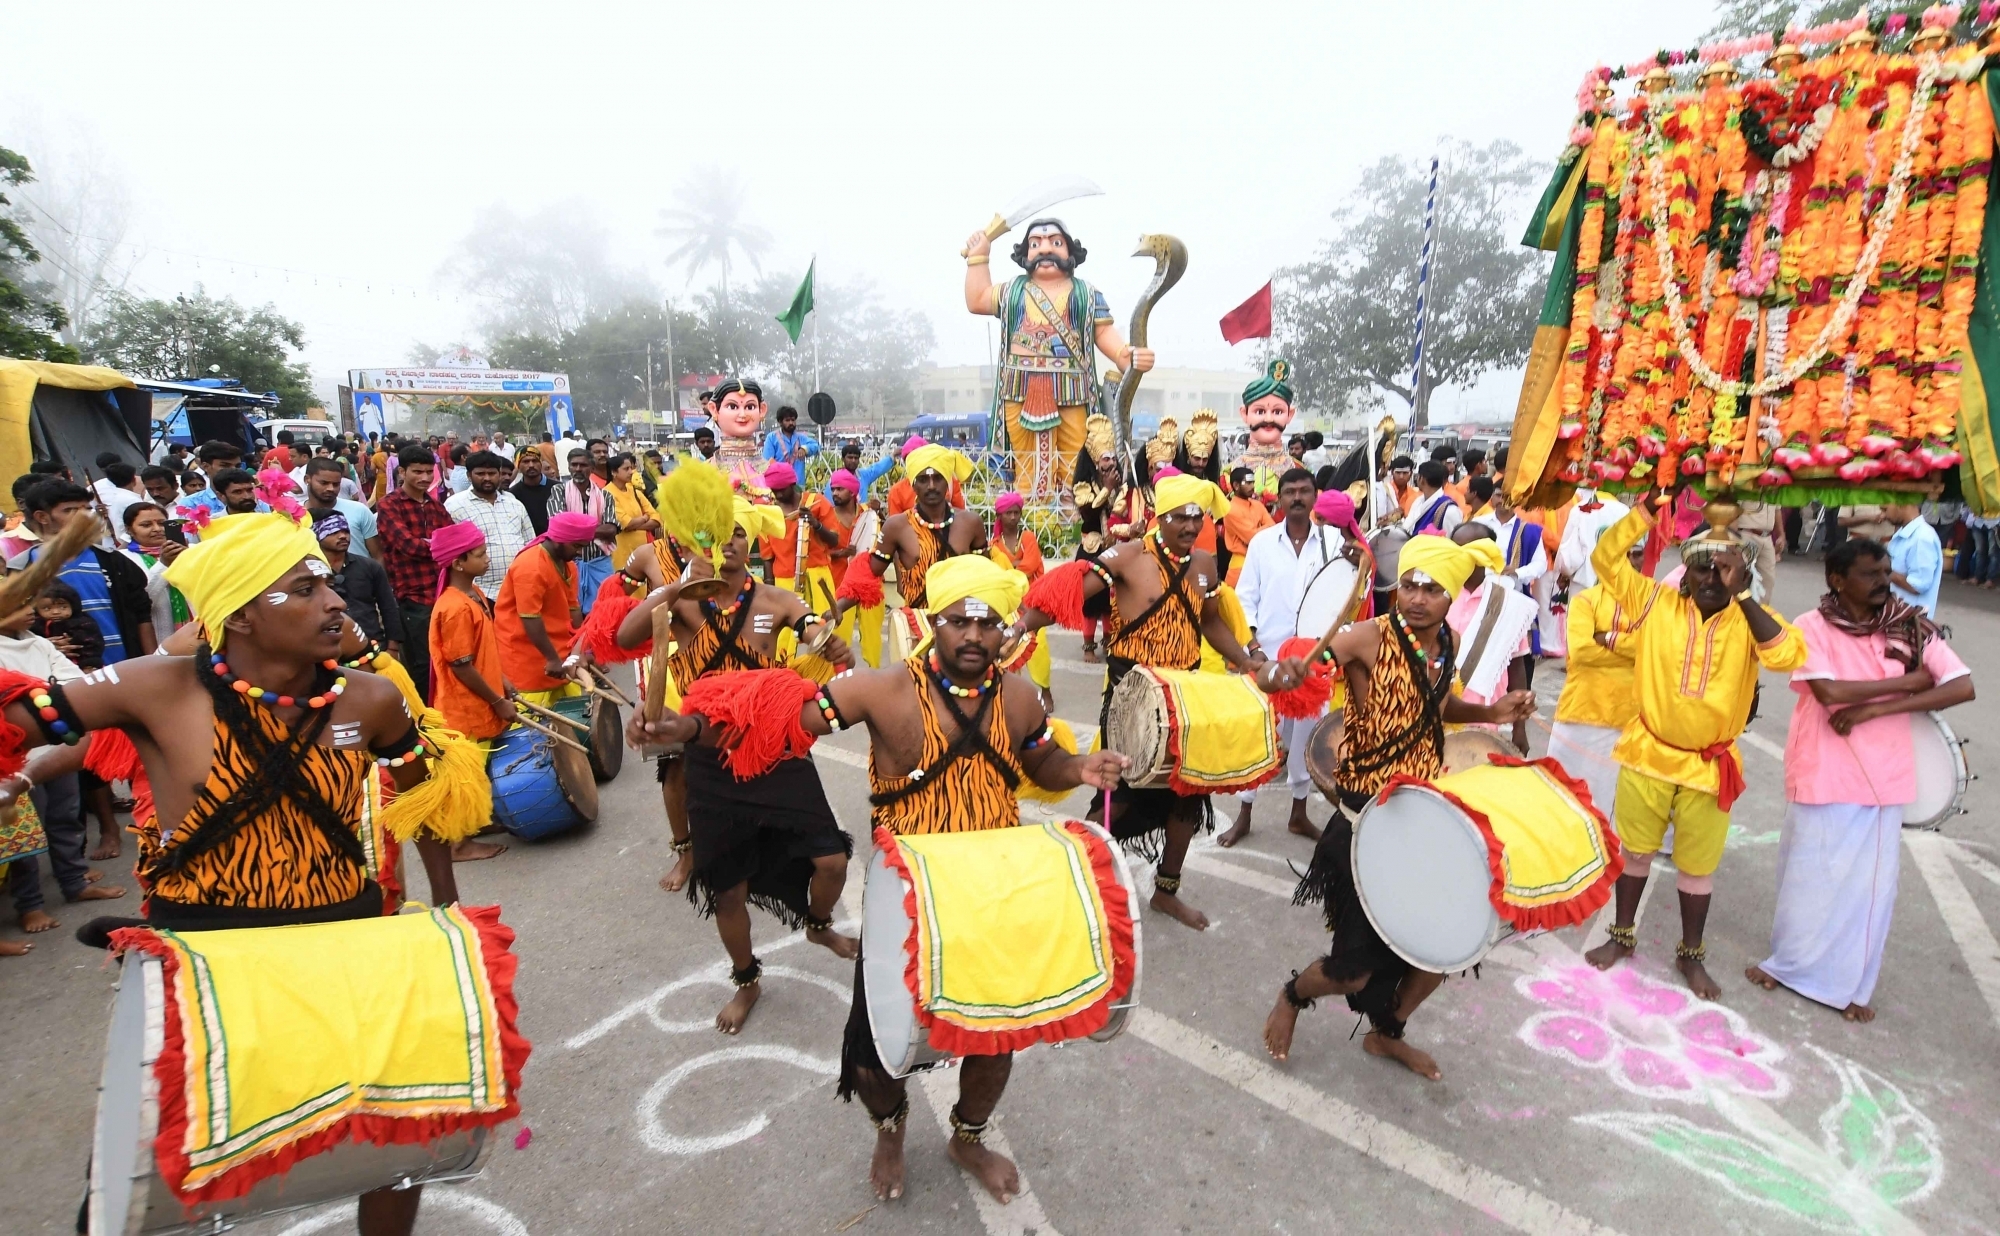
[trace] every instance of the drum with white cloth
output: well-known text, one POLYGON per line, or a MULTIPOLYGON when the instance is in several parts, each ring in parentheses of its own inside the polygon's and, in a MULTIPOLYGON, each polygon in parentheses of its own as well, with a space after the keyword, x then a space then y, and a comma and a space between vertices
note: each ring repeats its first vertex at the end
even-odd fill
POLYGON ((1441 974, 1477 965, 1499 941, 1516 932, 1536 932, 1582 922, 1608 901, 1624 859, 1609 825, 1557 763, 1545 760, 1486 764, 1428 782, 1394 784, 1356 819, 1351 854, 1355 886, 1370 922, 1387 945, 1413 967, 1441 974))
POLYGON ((929 642, 932 635, 929 611, 914 607, 905 606, 888 609, 887 664, 895 664, 906 660, 929 642))
MULTIPOLYGON (((1305 761, 1310 778, 1330 804, 1339 805, 1337 775, 1340 764, 1340 744, 1344 729, 1344 710, 1335 710, 1320 718, 1308 738, 1305 761)), ((1492 756, 1511 756, 1514 752, 1489 731, 1473 728, 1446 733, 1443 756, 1444 773, 1450 774, 1486 764, 1492 756)))
POLYGON ((1397 588, 1400 577, 1398 569, 1400 552, 1410 537, 1399 522, 1376 529, 1368 538, 1375 562, 1373 587, 1378 591, 1392 591, 1397 588))
POLYGON ((1972 777, 1963 750, 1965 740, 1959 738, 1939 712, 1923 712, 1909 715, 1915 767, 1916 799, 1904 809, 1903 827, 1936 831, 1941 829, 1947 820, 1964 812, 1963 803, 1972 777))
POLYGON ((1092 823, 1068 820, 972 832, 895 836, 878 829, 865 885, 861 968, 872 1038, 886 1072, 896 1077, 938 1066, 959 1055, 990 1054, 1087 1037, 1100 1043, 1119 1036, 1139 998, 1141 964, 1140 895, 1108 834, 1092 823), (904 907, 908 896, 918 908, 914 921, 904 907))
POLYGON ((1123 754, 1133 762, 1124 779, 1133 788, 1169 787, 1184 795, 1235 792, 1257 787, 1277 773, 1283 761, 1275 713, 1267 695, 1247 676, 1193 671, 1159 670, 1141 666, 1130 670, 1112 691, 1105 748, 1123 754))
POLYGON ((1343 558, 1337 558, 1322 565, 1302 590, 1294 630, 1296 637, 1317 640, 1336 625, 1349 620, 1369 583, 1355 564, 1343 558))
POLYGON ((496 981, 493 961, 506 947, 476 924, 497 910, 441 911, 309 926, 179 934, 168 953, 128 948, 116 988, 99 1091, 88 1195, 88 1230, 94 1236, 220 1232, 255 1219, 351 1198, 377 1189, 470 1179, 479 1174, 491 1145, 491 1126, 515 1114, 511 1086, 528 1049, 507 1044, 514 1027, 498 998, 511 998, 511 978, 496 981), (252 948, 280 940, 301 959, 273 993, 261 979, 269 971, 217 954, 222 937, 256 937, 252 948), (296 1026, 392 1022, 400 1006, 410 1020, 347 1052, 340 1042, 299 1045, 296 1026), (371 993, 369 942, 427 932, 425 918, 454 938, 415 941, 415 952, 397 952, 423 978, 412 987, 408 969, 389 965, 371 993), (458 1062, 433 1076, 395 1045, 398 1035, 444 1035, 455 1043, 429 1056, 458 1062), (165 1088, 157 1067, 170 1039, 202 1083, 181 1085, 171 1069, 165 1088), (438 1113, 457 1114, 456 1130, 398 1143, 397 1126, 418 1130, 438 1113), (409 1103, 403 1089, 439 1095, 434 1112, 409 1103), (376 1121, 375 1131, 354 1141, 348 1116, 376 1121), (161 1128, 192 1125, 184 1142, 162 1143, 161 1128), (343 964, 321 965, 336 949, 356 954, 343 964), (341 1015, 321 1023, 306 1002, 341 1015), (320 1131, 334 1134, 331 1146, 313 1149, 320 1131), (301 1156, 275 1170, 296 1148, 301 1156))

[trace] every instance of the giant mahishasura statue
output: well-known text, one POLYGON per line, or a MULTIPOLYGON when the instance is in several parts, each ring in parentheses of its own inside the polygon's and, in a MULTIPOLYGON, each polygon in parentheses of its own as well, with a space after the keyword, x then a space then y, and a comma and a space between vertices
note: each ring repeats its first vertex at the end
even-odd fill
POLYGON ((1095 358, 1099 351, 1122 371, 1149 371, 1154 365, 1151 349, 1130 347, 1116 327, 1104 296, 1074 274, 1087 253, 1057 218, 1042 218, 1031 222, 1010 257, 1025 272, 996 286, 988 266, 992 244, 984 230, 973 235, 966 245, 965 301, 970 313, 999 317, 1002 327, 994 402, 1005 423, 1014 460, 1014 487, 1029 501, 1056 499, 1069 487, 1072 462, 1084 443, 1086 416, 1099 405, 1095 358))

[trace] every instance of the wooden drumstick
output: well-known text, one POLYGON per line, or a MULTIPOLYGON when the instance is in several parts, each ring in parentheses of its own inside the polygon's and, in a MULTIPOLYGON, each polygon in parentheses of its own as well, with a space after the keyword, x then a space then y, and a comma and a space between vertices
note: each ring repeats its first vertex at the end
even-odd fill
POLYGON ((1372 552, 1365 540, 1356 540, 1356 544, 1364 561, 1359 571, 1353 594, 1343 606, 1329 627, 1303 659, 1309 668, 1325 653, 1340 630, 1351 623, 1353 615, 1357 612, 1365 589, 1371 586, 1374 575, 1374 560, 1372 552))
POLYGON ((579 753, 588 755, 588 748, 565 735, 526 717, 517 716, 517 722, 525 727, 543 735, 552 741, 571 748, 579 753))
POLYGON ((661 604, 653 612, 653 650, 650 663, 645 705, 645 720, 649 722, 658 721, 666 712, 665 695, 671 672, 669 653, 672 646, 671 605, 661 604))
POLYGON ((557 722, 587 733, 591 728, 590 724, 528 701, 517 695, 512 698, 517 707, 530 710, 550 721, 557 722))
POLYGON ((585 663, 581 667, 592 681, 594 693, 613 700, 628 708, 633 706, 633 701, 622 692, 600 668, 585 663))

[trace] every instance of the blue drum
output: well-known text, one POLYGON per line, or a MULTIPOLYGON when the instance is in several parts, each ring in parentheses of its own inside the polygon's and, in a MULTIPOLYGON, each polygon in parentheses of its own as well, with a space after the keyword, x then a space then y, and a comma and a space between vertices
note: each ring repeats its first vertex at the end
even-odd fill
POLYGON ((597 805, 595 782, 586 757, 525 726, 514 726, 503 732, 489 758, 489 774, 492 784, 494 822, 516 837, 535 839, 566 831, 596 819, 597 805))

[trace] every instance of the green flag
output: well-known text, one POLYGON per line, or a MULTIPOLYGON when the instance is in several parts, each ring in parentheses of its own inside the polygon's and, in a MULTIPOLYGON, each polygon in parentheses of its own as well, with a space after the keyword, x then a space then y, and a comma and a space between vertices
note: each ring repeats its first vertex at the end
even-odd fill
POLYGON ((779 316, 775 319, 783 325, 792 343, 796 344, 802 330, 806 316, 814 310, 814 268, 816 264, 815 258, 795 295, 790 307, 785 314, 779 316))

